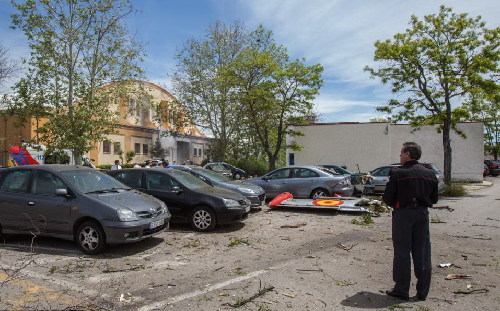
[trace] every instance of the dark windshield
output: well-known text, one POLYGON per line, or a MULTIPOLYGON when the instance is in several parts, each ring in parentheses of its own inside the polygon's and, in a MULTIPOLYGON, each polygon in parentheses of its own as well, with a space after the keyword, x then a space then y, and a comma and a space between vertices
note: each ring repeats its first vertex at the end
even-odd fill
POLYGON ((231 181, 230 179, 214 171, 209 170, 205 169, 194 168, 193 171, 207 178, 220 182, 226 183, 231 181))
POLYGON ((103 192, 112 191, 120 189, 130 189, 129 187, 123 184, 112 177, 99 171, 95 170, 75 170, 71 171, 62 171, 61 174, 75 187, 80 191, 84 193, 99 192, 103 192))
POLYGON ((209 185, 200 179, 186 172, 178 170, 171 170, 169 174, 179 182, 188 188, 193 189, 205 187, 209 186, 209 185))

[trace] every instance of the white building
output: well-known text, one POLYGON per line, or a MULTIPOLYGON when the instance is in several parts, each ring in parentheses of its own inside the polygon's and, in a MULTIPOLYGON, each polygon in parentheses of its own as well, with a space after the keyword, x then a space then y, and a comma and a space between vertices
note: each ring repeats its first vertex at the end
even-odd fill
MULTIPOLYGON (((418 143, 422 148, 422 155, 421 162, 432 162, 443 171, 444 163, 442 140, 442 134, 437 132, 434 126, 424 126, 415 132, 409 124, 372 123, 333 123, 325 124, 318 123, 303 125, 295 125, 290 128, 302 132, 305 136, 287 137, 287 144, 295 142, 304 148, 300 151, 287 150, 287 165, 324 164, 346 165, 351 171, 367 172, 383 165, 399 162, 399 156, 402 143, 410 141, 418 143)), ((483 139, 484 127, 482 122, 458 123, 458 128, 464 132, 466 140, 452 131, 451 136, 452 158, 452 179, 457 180, 482 181, 484 150, 483 139)))

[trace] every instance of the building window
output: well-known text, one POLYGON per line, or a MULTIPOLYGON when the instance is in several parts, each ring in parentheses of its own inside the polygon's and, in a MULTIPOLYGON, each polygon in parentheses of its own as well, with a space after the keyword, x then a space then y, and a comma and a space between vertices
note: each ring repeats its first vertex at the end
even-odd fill
POLYGON ((111 143, 108 141, 103 141, 103 144, 102 149, 104 154, 110 154, 111 152, 111 143))
POLYGON ((135 99, 129 99, 129 113, 132 114, 133 114, 134 111, 136 106, 136 102, 135 99))
POLYGON ((114 154, 119 154, 121 150, 121 144, 118 142, 114 142, 116 143, 113 143, 114 154))
POLYGON ((198 149, 198 154, 201 158, 202 156, 202 149, 200 149, 202 148, 198 149))
POLYGON ((149 145, 147 144, 143 144, 143 154, 146 155, 149 153, 149 145))
POLYGON ((194 148, 194 157, 197 157, 197 148, 194 148))
POLYGON ((139 143, 135 143, 134 146, 134 150, 136 154, 140 154, 141 152, 141 144, 139 143))

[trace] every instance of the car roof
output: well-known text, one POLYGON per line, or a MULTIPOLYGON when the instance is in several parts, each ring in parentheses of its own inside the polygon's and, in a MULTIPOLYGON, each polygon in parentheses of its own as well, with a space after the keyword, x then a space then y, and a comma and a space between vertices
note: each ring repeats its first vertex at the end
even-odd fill
POLYGON ((15 169, 19 168, 30 169, 41 169, 58 172, 66 171, 81 170, 96 170, 82 165, 55 164, 42 164, 40 165, 26 165, 9 167, 8 169, 15 169))

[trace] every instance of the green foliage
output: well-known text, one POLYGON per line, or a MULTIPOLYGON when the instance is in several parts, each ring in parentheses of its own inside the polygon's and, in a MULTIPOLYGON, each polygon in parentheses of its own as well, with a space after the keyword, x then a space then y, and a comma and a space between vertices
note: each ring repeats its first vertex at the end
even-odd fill
POLYGON ((464 137, 463 133, 457 128, 457 124, 465 115, 459 104, 462 99, 473 92, 475 87, 487 85, 498 71, 498 38, 499 28, 492 30, 486 28, 480 17, 470 18, 465 14, 454 14, 451 9, 441 6, 438 14, 428 15, 421 20, 415 16, 411 17, 409 29, 404 33, 398 33, 390 40, 376 42, 374 60, 386 64, 378 69, 364 68, 374 77, 380 79, 382 83, 391 85, 394 93, 407 93, 408 97, 401 100, 390 100, 388 104, 377 108, 377 110, 391 114, 394 121, 406 120, 417 129, 423 125, 438 125, 438 130, 443 132, 444 164, 445 182, 451 182, 451 154, 450 131, 453 130, 464 137))
POLYGON ((290 61, 285 48, 275 43, 271 32, 260 26, 254 31, 250 33, 238 22, 228 26, 221 22, 217 22, 208 28, 205 40, 189 40, 178 56, 178 70, 174 75, 174 86, 180 99, 188 108, 196 124, 201 127, 207 129, 214 138, 209 157, 215 161, 265 155, 271 169, 275 167, 278 158, 284 154, 286 134, 295 135, 299 133, 288 130, 289 124, 306 122, 304 117, 312 115, 312 102, 322 83, 321 76, 323 68, 319 65, 305 66, 305 60, 290 61))
POLYGON ((449 183, 447 184, 446 184, 445 188, 442 194, 443 196, 452 197, 458 197, 467 195, 467 192, 463 184, 461 183, 449 183))
POLYGON ((268 172, 268 165, 267 160, 254 157, 249 157, 251 158, 241 158, 234 162, 228 162, 239 168, 243 169, 247 174, 247 176, 260 176, 268 172))
POLYGON ((247 239, 235 238, 230 238, 230 243, 227 245, 230 247, 234 247, 240 245, 250 245, 250 243, 247 239))
POLYGON ((129 164, 133 159, 136 155, 135 151, 129 151, 124 154, 125 158, 126 165, 127 164, 129 164))
POLYGON ((364 226, 374 223, 371 213, 365 213, 358 219, 352 219, 351 223, 354 224, 364 226))
POLYGON ((42 141, 52 150, 71 149, 76 160, 94 147, 95 143, 101 141, 108 135, 114 132, 119 116, 117 99, 122 98, 127 94, 137 92, 131 83, 116 83, 109 87, 101 87, 106 83, 113 81, 133 80, 141 77, 142 69, 136 64, 142 57, 142 45, 130 39, 122 22, 127 15, 133 11, 127 0, 100 0, 78 1, 52 0, 42 1, 13 1, 13 5, 17 8, 18 12, 12 15, 12 27, 22 30, 28 38, 31 50, 27 74, 13 87, 18 96, 11 101, 9 109, 22 120, 31 117, 38 121, 44 117, 49 121, 39 125, 37 129, 37 139, 42 141))

